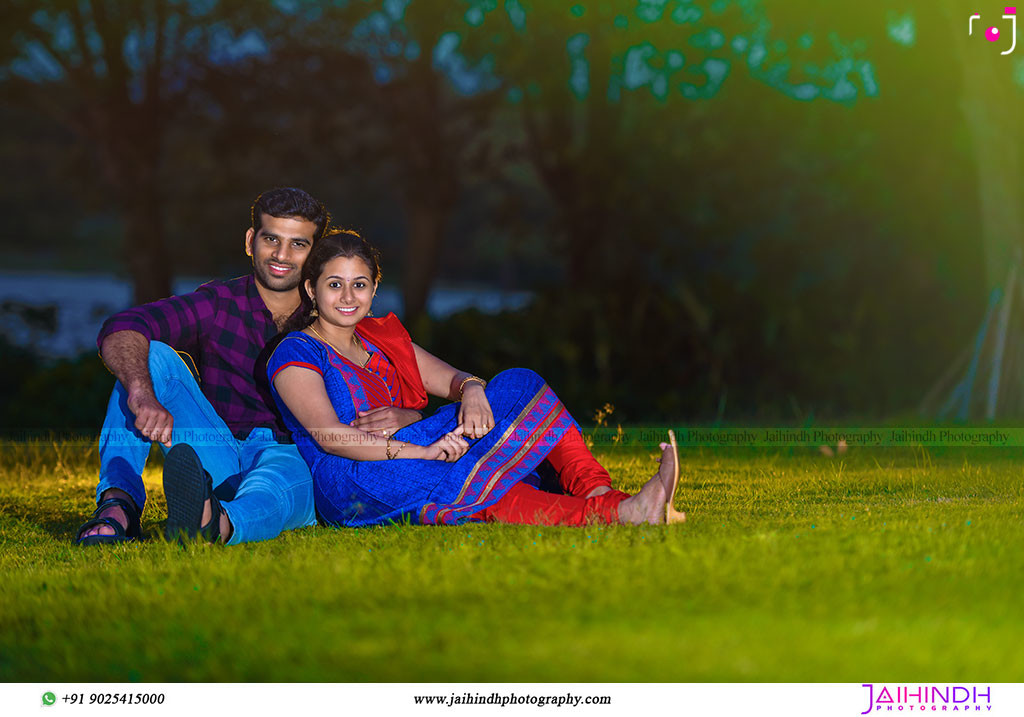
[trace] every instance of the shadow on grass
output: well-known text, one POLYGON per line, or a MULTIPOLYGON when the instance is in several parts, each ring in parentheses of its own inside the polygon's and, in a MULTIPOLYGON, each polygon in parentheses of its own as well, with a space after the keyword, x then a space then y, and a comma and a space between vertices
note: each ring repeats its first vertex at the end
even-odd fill
POLYGON ((39 498, 33 499, 22 499, 7 497, 0 497, 0 512, 5 518, 23 521, 48 533, 56 539, 73 538, 78 526, 84 521, 84 515, 64 509, 50 501, 45 501, 39 498))
MULTIPOLYGON (((23 499, 0 496, 0 514, 3 520, 14 520, 21 521, 47 534, 56 541, 74 543, 80 527, 89 520, 96 506, 90 501, 82 501, 80 510, 74 508, 68 509, 39 498, 23 499)), ((165 519, 149 520, 143 519, 142 526, 143 540, 162 535, 165 519)), ((16 531, 7 538, 17 541, 20 531, 16 531)))

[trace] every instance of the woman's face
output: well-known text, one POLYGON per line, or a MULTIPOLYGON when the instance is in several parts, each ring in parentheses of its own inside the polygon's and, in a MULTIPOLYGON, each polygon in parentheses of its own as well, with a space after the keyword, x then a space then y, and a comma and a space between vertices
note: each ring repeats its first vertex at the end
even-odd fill
POLYGON ((376 288, 371 277, 371 270, 365 261, 358 257, 338 257, 326 263, 315 287, 306 282, 306 290, 314 300, 321 320, 340 327, 352 328, 369 313, 376 288))

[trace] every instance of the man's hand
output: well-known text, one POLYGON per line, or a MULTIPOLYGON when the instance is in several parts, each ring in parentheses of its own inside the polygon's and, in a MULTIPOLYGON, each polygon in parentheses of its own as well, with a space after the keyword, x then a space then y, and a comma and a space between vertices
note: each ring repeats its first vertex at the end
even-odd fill
POLYGON ((104 339, 101 348, 101 356, 107 366, 128 392, 127 406, 136 417, 135 426, 147 439, 171 446, 173 417, 157 400, 148 367, 149 341, 143 334, 130 330, 113 332, 104 339))
POLYGON ((385 406, 372 409, 368 411, 357 411, 358 418, 349 425, 370 433, 384 435, 384 431, 390 434, 422 419, 422 415, 418 411, 391 406, 385 406))
POLYGON ((136 417, 135 426, 143 436, 150 440, 161 443, 167 447, 171 447, 171 443, 173 424, 173 417, 157 400, 154 394, 150 391, 130 392, 127 401, 128 407, 136 417))

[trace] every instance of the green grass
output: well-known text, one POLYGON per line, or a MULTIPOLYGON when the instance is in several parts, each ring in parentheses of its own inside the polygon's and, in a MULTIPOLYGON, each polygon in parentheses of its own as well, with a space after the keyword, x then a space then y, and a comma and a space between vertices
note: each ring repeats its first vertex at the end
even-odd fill
MULTIPOLYGON (((474 524, 455 528, 397 526, 362 530, 304 529, 265 543, 226 548, 194 545, 184 549, 161 541, 82 551, 69 541, 91 506, 97 468, 96 450, 70 446, 14 446, 0 456, 0 681, 793 681, 1016 682, 1024 672, 1024 511, 1019 450, 853 450, 840 461, 808 452, 686 450, 678 504, 691 520, 673 527, 538 528, 474 524)), ((653 468, 649 455, 640 450, 618 448, 599 453, 620 486, 637 487, 653 468)), ((164 508, 157 461, 145 477, 150 494, 143 528, 159 536, 164 508)))

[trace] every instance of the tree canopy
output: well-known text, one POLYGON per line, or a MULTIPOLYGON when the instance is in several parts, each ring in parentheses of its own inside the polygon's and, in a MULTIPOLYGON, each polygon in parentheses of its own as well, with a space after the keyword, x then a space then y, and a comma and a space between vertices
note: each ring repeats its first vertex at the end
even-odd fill
POLYGON ((29 172, 11 191, 39 242, 80 263, 93 260, 71 248, 86 236, 107 263, 117 235, 140 302, 167 294, 171 272, 210 273, 245 270, 239 251, 252 197, 271 185, 299 184, 327 202, 337 223, 362 230, 385 250, 385 279, 401 285, 408 317, 422 341, 465 361, 535 364, 531 346, 569 395, 605 398, 636 414, 655 403, 654 413, 790 410, 891 409, 908 404, 956 353, 984 310, 987 289, 1001 284, 1020 238, 1016 194, 1020 148, 1013 133, 1021 99, 1011 60, 968 31, 954 2, 814 3, 804 0, 586 0, 575 2, 396 0, 254 3, 186 0, 17 2, 9 3, 4 20, 0 79, 10 100, 4 152, 29 172), (533 308, 494 325, 468 315, 438 327, 425 314, 429 293, 440 279, 533 290, 533 308), (67 209, 60 231, 38 217, 56 203, 67 209), (15 136, 29 136, 40 163, 15 146, 15 136))

